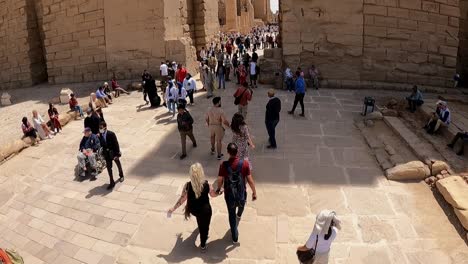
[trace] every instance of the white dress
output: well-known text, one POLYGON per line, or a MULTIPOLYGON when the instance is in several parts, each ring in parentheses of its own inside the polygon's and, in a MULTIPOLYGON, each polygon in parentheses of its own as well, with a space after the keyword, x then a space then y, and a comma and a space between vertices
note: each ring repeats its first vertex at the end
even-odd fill
POLYGON ((46 139, 46 135, 44 129, 43 131, 42 125, 44 122, 44 121, 40 115, 39 113, 35 119, 33 116, 33 122, 35 130, 36 128, 37 133, 41 139, 46 139))
POLYGON ((319 236, 318 238, 318 242, 316 245, 317 235, 317 234, 313 232, 312 233, 306 243, 306 247, 310 249, 315 248, 315 244, 316 246, 316 254, 314 264, 328 264, 329 260, 329 254, 332 242, 333 242, 336 237, 338 229, 336 227, 332 227, 332 233, 328 240, 325 240, 324 236, 319 236))

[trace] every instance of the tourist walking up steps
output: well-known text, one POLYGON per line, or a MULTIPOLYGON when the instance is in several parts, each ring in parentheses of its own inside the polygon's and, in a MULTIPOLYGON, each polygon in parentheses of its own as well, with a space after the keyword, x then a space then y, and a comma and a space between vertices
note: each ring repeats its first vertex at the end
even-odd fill
POLYGON ((268 97, 270 98, 266 106, 265 123, 269 138, 269 145, 266 147, 270 149, 275 149, 277 148, 277 144, 275 134, 276 136, 275 130, 280 120, 281 102, 279 98, 275 97, 275 90, 271 88, 268 92, 268 97))
POLYGON ((186 148, 186 137, 188 136, 191 140, 193 144, 193 147, 196 148, 197 144, 195 138, 193 134, 193 125, 194 121, 192 117, 189 112, 185 109, 185 105, 183 104, 179 104, 178 107, 178 113, 177 117, 178 129, 181 137, 182 153, 180 157, 181 160, 187 157, 186 148))
POLYGON ((172 208, 168 210, 168 217, 171 217, 172 213, 187 201, 184 212, 186 221, 192 215, 196 217, 198 227, 200 234, 200 248, 203 253, 207 249, 206 244, 208 238, 210 222, 211 222, 212 210, 209 199, 209 195, 212 197, 217 197, 216 193, 205 178, 204 170, 200 163, 196 163, 191 166, 189 171, 190 181, 185 184, 181 196, 172 208))
POLYGON ((310 236, 305 245, 298 247, 297 251, 297 255, 300 263, 311 263, 312 259, 316 259, 312 262, 315 264, 328 264, 330 248, 332 243, 336 237, 338 232, 341 228, 341 222, 336 216, 336 212, 328 210, 323 210, 317 215, 315 224, 312 232, 310 236))
POLYGON ((230 125, 226 118, 225 114, 221 107, 221 97, 216 97, 212 99, 213 105, 209 110, 206 115, 206 122, 210 130, 211 150, 211 154, 214 155, 215 153, 215 148, 216 146, 218 160, 221 160, 223 155, 221 151, 222 149, 222 142, 225 132, 223 125, 227 127, 230 125))
POLYGON ((107 125, 105 122, 101 122, 100 125, 100 138, 99 138, 101 146, 103 147, 103 154, 105 158, 106 162, 107 169, 110 179, 110 183, 106 190, 112 190, 115 186, 115 182, 113 176, 112 164, 115 162, 117 166, 119 174, 119 182, 124 182, 124 176, 120 160, 121 154, 118 140, 115 133, 111 131, 107 130, 107 125))
POLYGON ((239 239, 238 225, 239 225, 247 200, 246 182, 248 183, 252 191, 252 201, 256 201, 257 197, 255 184, 252 176, 250 172, 250 168, 249 161, 240 159, 237 155, 238 153, 238 148, 236 144, 230 143, 227 148, 227 151, 230 156, 228 160, 222 163, 219 168, 217 189, 216 193, 218 194, 222 193, 221 187, 224 187, 224 195, 227 207, 229 218, 229 222, 233 243, 237 244, 239 239))
POLYGON ((300 103, 302 112, 300 116, 304 117, 304 107, 305 87, 305 83, 300 71, 296 71, 296 78, 297 78, 295 82, 295 97, 293 106, 292 110, 287 113, 293 115, 298 103, 300 103))

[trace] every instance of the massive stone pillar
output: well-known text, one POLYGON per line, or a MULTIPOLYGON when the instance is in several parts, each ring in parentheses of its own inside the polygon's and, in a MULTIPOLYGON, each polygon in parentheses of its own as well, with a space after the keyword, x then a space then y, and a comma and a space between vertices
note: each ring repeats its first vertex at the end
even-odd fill
POLYGON ((459 44, 457 60, 457 71, 466 81, 466 76, 468 76, 468 0, 460 0, 460 12, 459 29, 460 29, 458 37, 459 39, 459 44))
POLYGON ((201 49, 202 46, 205 46, 213 40, 215 36, 220 30, 218 8, 218 0, 193 0, 195 16, 194 23, 195 21, 195 34, 196 38, 195 42, 197 50, 201 49))
POLYGON ((261 19, 264 23, 268 23, 269 21, 269 17, 271 12, 270 9, 270 1, 268 0, 253 0, 254 11, 254 15, 255 19, 261 19))
POLYGON ((237 31, 239 26, 239 23, 238 14, 240 10, 238 10, 238 1, 241 1, 239 0, 225 0, 226 12, 226 23, 224 27, 225 32, 226 31, 237 31))

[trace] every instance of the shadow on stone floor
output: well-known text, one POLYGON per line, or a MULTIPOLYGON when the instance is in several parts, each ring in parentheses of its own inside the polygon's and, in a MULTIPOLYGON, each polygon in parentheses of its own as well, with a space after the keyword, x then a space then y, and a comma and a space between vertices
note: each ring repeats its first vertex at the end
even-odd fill
POLYGON ((111 193, 113 191, 111 190, 107 190, 108 183, 107 185, 107 183, 100 186, 97 186, 89 190, 89 193, 84 197, 87 199, 89 199, 95 196, 105 196, 111 193))
POLYGON ((230 241, 230 230, 227 231, 223 238, 207 242, 207 252, 200 254, 200 248, 196 247, 195 243, 199 234, 198 228, 193 231, 191 235, 184 240, 183 241, 182 234, 178 234, 176 243, 170 253, 166 255, 160 254, 157 256, 164 259, 169 263, 177 263, 185 261, 194 258, 201 258, 204 263, 221 263, 228 257, 227 253, 238 247, 233 245, 230 241))

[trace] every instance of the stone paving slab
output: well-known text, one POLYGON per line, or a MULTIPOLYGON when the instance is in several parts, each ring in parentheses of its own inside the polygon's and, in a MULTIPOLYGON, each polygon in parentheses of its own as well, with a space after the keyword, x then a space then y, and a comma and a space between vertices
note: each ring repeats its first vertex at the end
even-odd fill
MULTIPOLYGON (((295 248, 306 241, 312 230, 316 213, 323 208, 335 209, 344 223, 332 248, 329 263, 411 263, 425 259, 423 253, 434 254, 433 258, 451 263, 463 263, 468 252, 466 245, 434 198, 429 188, 422 183, 405 184, 387 181, 353 122, 356 117, 362 92, 346 90, 330 90, 310 91, 305 100, 318 107, 309 109, 306 119, 285 114, 293 100, 293 94, 279 91, 278 96, 283 102, 283 110, 278 130, 279 148, 275 151, 266 149, 267 137, 263 124, 266 88, 258 88, 247 119, 257 148, 251 152, 253 175, 257 183, 259 201, 248 202, 240 227, 240 247, 232 247, 228 231, 227 211, 223 198, 212 199, 213 216, 207 254, 201 254, 194 246, 197 240, 195 219, 184 222, 181 209, 169 220, 166 216, 167 209, 175 203, 188 177, 188 169, 192 162, 202 162, 208 181, 213 182, 216 178, 220 162, 210 155, 207 129, 203 122, 203 116, 210 103, 200 93, 196 94, 196 105, 189 108, 196 121, 194 132, 200 146, 196 149, 188 148, 189 157, 181 162, 177 157, 180 153, 179 137, 174 120, 161 108, 151 111, 141 106, 141 93, 123 97, 104 111, 109 127, 117 133, 123 152, 122 162, 126 179, 111 192, 104 190, 108 181, 107 172, 103 172, 96 181, 77 181, 74 174, 77 146, 81 138, 82 122, 72 121, 60 135, 36 148, 30 148, 0 166, 0 247, 16 248, 29 263, 95 263, 99 264, 122 263, 234 263, 251 264, 296 263, 295 248), (336 113, 322 119, 313 115, 329 107, 335 107, 336 113)), ((234 86, 229 84, 226 91, 217 91, 223 98, 223 107, 229 118, 237 108, 231 103, 234 86)), ((223 144, 230 142, 232 135, 228 130, 223 144)))

